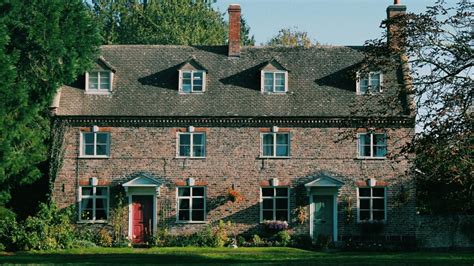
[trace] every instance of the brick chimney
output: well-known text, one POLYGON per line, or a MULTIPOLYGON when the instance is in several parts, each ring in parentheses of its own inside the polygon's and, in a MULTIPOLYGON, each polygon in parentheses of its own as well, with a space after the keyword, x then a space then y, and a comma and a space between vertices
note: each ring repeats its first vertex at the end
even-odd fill
POLYGON ((387 40, 389 47, 396 50, 400 49, 400 44, 403 44, 403 40, 400 39, 403 38, 402 31, 404 30, 400 28, 399 25, 392 25, 391 20, 398 19, 396 18, 406 14, 407 6, 400 4, 401 0, 394 0, 394 4, 387 7, 387 17, 388 21, 387 28, 387 40))
POLYGON ((228 56, 231 57, 239 57, 240 55, 240 26, 241 8, 239 4, 231 4, 228 9, 229 17, 229 25, 228 56))

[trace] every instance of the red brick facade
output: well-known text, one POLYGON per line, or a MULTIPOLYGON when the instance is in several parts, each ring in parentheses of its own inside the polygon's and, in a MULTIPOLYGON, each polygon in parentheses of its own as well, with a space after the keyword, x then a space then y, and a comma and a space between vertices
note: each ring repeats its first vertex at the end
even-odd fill
MULTIPOLYGON (((315 180, 320 173, 327 173, 344 183, 337 196, 338 214, 338 224, 337 228, 339 239, 361 234, 360 226, 357 222, 357 186, 367 186, 368 178, 375 178, 378 186, 387 186, 387 219, 383 235, 388 236, 413 236, 415 227, 415 209, 413 180, 404 173, 409 167, 406 159, 357 159, 357 142, 354 138, 344 139, 344 134, 355 135, 354 129, 295 127, 280 128, 291 135, 290 159, 260 159, 260 132, 269 131, 270 127, 196 127, 196 131, 206 132, 206 159, 188 159, 176 158, 177 146, 177 132, 187 129, 182 127, 134 127, 116 126, 100 127, 100 131, 110 132, 110 157, 105 159, 80 158, 80 133, 90 127, 70 126, 65 133, 65 152, 63 164, 54 183, 53 198, 61 208, 77 204, 78 186, 87 185, 90 177, 97 177, 99 185, 119 187, 140 173, 146 173, 163 182, 157 204, 158 228, 169 227, 174 234, 202 229, 202 224, 176 224, 176 187, 186 184, 188 178, 194 178, 197 185, 206 186, 207 224, 221 220, 231 220, 242 234, 257 231, 260 223, 260 187, 269 185, 271 179, 278 178, 280 186, 290 186, 290 228, 297 232, 309 234, 309 220, 300 225, 293 211, 297 206, 309 206, 309 196, 304 184, 315 180), (227 190, 232 187, 243 195, 243 200, 234 203, 227 201, 227 190)), ((399 148, 412 135, 412 129, 408 128, 388 129, 388 153, 397 154, 399 148)))

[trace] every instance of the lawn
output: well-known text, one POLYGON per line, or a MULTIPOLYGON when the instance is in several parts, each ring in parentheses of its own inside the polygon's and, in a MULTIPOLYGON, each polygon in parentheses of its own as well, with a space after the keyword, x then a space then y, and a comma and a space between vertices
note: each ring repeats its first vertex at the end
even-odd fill
POLYGON ((186 247, 184 248, 157 248, 143 249, 121 248, 97 248, 62 250, 45 252, 39 251, 8 253, 0 253, 0 264, 95 264, 145 264, 180 265, 184 264, 205 265, 244 265, 248 264, 269 265, 380 265, 386 266, 391 265, 474 265, 474 253, 462 252, 418 252, 384 253, 348 252, 332 252, 328 253, 307 251, 293 248, 206 248, 186 247))

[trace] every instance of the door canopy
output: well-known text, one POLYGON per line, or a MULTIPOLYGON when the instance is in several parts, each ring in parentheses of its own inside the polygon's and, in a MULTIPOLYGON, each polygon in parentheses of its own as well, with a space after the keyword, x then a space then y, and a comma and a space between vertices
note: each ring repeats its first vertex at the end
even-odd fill
POLYGON ((304 185, 308 190, 308 192, 312 188, 335 188, 339 189, 340 187, 344 185, 344 183, 328 175, 329 174, 322 173, 314 180, 304 185))
POLYGON ((151 176, 146 174, 141 174, 129 181, 121 185, 125 188, 126 193, 127 191, 128 193, 129 188, 155 188, 158 195, 159 195, 159 189, 162 183, 151 176))

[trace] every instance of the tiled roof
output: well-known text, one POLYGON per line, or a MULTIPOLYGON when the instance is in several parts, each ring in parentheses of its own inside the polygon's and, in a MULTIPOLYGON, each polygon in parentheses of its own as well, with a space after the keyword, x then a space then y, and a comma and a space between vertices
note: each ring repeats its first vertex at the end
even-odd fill
MULTIPOLYGON (((357 96, 354 75, 358 65, 363 58, 361 47, 323 47, 301 48, 277 47, 243 47, 240 58, 228 58, 227 53, 227 46, 199 47, 155 45, 110 45, 101 47, 101 59, 115 69, 113 91, 110 95, 84 94, 84 77, 75 84, 62 87, 59 107, 56 114, 60 116, 154 116, 165 117, 169 116, 218 117, 261 117, 335 117, 364 116, 403 116, 401 103, 388 114, 383 103, 369 104, 370 108, 360 108, 359 101, 365 96, 357 96), (208 71, 206 92, 201 94, 178 94, 178 68, 192 57, 208 71), (288 93, 276 95, 262 94, 260 90, 260 69, 273 59, 289 70, 288 93)), ((389 93, 390 89, 384 88, 384 93, 389 93)))

